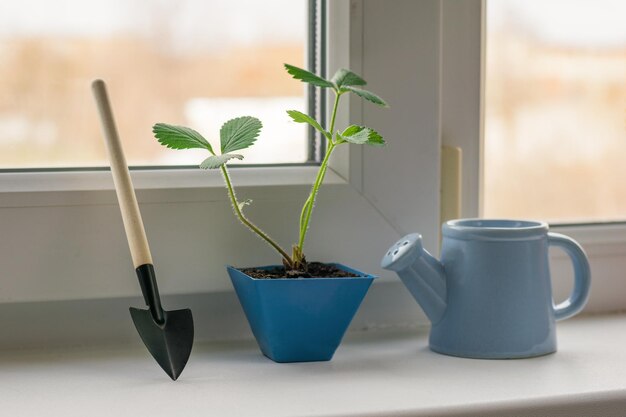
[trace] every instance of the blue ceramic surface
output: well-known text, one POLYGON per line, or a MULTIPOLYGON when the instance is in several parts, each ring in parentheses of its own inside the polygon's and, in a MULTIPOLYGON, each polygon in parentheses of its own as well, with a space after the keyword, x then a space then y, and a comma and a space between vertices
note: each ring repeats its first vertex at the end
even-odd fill
MULTIPOLYGON (((276 362, 301 362, 330 360, 341 341, 352 319, 375 277, 339 264, 332 264, 339 268, 359 275, 359 277, 341 278, 255 279, 230 266, 226 267, 254 335, 263 354, 276 362)), ((267 266, 261 268, 270 269, 278 266, 267 266)))
POLYGON ((409 234, 391 247, 382 261, 381 267, 395 271, 431 320, 430 346, 433 351, 451 355, 475 358, 520 358, 544 355, 557 351, 555 321, 573 316, 582 310, 588 298, 590 287, 590 269, 585 253, 575 241, 566 236, 548 232, 547 224, 539 222, 508 220, 463 219, 450 221, 444 224, 441 263, 423 248, 421 235, 409 234), (574 288, 568 300, 555 307, 552 298, 548 251, 550 245, 561 247, 571 258, 574 269, 574 288))

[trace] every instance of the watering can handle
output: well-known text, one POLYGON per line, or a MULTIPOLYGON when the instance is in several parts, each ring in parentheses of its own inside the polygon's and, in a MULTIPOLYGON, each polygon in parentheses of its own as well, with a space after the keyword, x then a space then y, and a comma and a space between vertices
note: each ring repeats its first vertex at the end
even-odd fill
POLYGON ((573 263, 574 271, 574 287, 569 298, 554 307, 554 312, 556 320, 561 320, 569 318, 575 315, 581 311, 585 305, 589 296, 591 280, 590 277, 590 267, 585 253, 581 246, 575 241, 567 236, 556 233, 548 233, 549 244, 562 248, 568 255, 573 263))

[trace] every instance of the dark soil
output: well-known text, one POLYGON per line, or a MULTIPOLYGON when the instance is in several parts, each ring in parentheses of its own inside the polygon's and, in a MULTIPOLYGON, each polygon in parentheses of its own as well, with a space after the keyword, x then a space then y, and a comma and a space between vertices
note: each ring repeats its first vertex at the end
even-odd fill
POLYGON ((279 267, 271 269, 246 268, 240 270, 253 278, 262 279, 291 278, 310 278, 329 277, 333 278, 338 277, 357 277, 359 275, 339 269, 332 265, 325 264, 318 262, 309 262, 306 267, 306 271, 302 270, 296 270, 286 271, 284 267, 279 267))

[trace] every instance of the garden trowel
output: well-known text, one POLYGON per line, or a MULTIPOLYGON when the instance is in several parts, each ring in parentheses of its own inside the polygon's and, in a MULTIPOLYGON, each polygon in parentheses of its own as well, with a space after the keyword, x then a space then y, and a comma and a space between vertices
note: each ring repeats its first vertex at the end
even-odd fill
POLYGON ((176 380, 183 370, 188 360, 193 345, 194 331, 192 314, 189 309, 166 311, 162 308, 151 256, 140 212, 122 148, 114 121, 105 85, 102 80, 97 80, 92 83, 92 87, 99 111, 103 131, 120 208, 133 262, 145 302, 149 309, 130 308, 131 317, 142 340, 156 361, 172 379, 176 380))

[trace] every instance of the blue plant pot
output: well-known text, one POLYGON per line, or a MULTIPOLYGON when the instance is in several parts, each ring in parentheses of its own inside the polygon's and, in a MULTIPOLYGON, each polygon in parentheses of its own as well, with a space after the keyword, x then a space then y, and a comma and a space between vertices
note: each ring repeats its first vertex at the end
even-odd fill
MULTIPOLYGON (((358 277, 318 278, 255 279, 233 267, 227 266, 228 272, 254 335, 263 354, 276 362, 293 362, 326 361, 330 360, 341 341, 351 321, 375 277, 339 264, 331 264, 340 269, 358 274, 358 277)), ((267 270, 277 266, 260 267, 267 270)))

